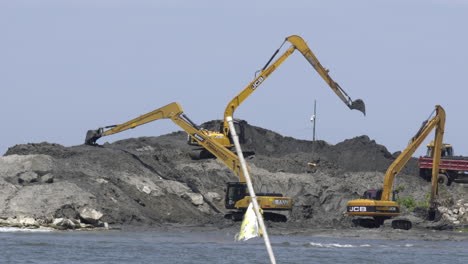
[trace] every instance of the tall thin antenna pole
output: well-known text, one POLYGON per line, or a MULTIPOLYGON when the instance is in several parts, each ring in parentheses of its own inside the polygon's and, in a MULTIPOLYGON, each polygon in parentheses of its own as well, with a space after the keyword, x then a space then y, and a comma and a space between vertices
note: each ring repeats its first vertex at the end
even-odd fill
POLYGON ((316 137, 315 138, 316 127, 316 100, 314 100, 314 107, 313 122, 313 140, 315 143, 316 137))

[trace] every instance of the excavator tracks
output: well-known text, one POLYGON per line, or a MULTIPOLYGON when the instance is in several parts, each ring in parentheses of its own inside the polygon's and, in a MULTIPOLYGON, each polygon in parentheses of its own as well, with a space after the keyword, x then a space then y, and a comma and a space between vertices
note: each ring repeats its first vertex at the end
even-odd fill
MULTIPOLYGON (((374 218, 361 218, 353 219, 352 221, 355 226, 358 226, 366 228, 379 228, 384 225, 384 221, 389 218, 383 218, 378 217, 374 218)), ((391 225, 393 229, 397 229, 408 230, 412 228, 412 224, 411 221, 403 219, 392 220, 391 225)))
POLYGON ((411 221, 405 220, 393 220, 391 226, 392 224, 392 228, 397 229, 399 229, 408 230, 412 228, 412 224, 411 221))
MULTIPOLYGON (((277 213, 269 212, 263 212, 263 217, 265 221, 276 222, 287 222, 287 218, 285 215, 277 213)), ((227 219, 229 219, 236 222, 238 221, 242 221, 244 216, 245 212, 232 212, 225 214, 224 218, 227 219)))

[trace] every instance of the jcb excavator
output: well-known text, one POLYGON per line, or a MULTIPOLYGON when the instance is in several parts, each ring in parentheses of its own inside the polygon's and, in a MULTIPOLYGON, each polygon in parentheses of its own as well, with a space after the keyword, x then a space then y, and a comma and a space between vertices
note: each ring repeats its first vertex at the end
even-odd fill
MULTIPOLYGON (((436 104, 436 115, 429 121, 427 120, 423 122, 422 126, 415 136, 411 139, 410 143, 406 148, 389 167, 386 172, 384 180, 383 189, 373 190, 367 190, 361 199, 349 201, 347 204, 347 214, 353 216, 372 217, 357 219, 359 225, 367 227, 380 227, 386 219, 400 215, 400 205, 390 197, 392 193, 394 178, 407 163, 416 150, 422 143, 431 131, 435 128, 434 151, 434 160, 432 170, 432 184, 430 212, 429 218, 433 219, 436 207, 435 201, 438 185, 439 165, 440 161, 445 122, 445 110, 440 106, 436 104)), ((396 229, 403 229, 407 230, 412 227, 412 223, 407 220, 393 220, 392 227, 396 229)))
MULTIPOLYGON (((237 107, 248 97, 285 61, 296 49, 299 50, 306 59, 337 95, 350 109, 355 109, 360 111, 365 115, 365 103, 360 99, 353 101, 351 99, 343 89, 330 76, 327 69, 322 66, 314 54, 303 39, 299 36, 293 35, 286 38, 280 47, 274 53, 255 79, 251 82, 236 96, 229 102, 225 109, 223 122, 220 127, 219 131, 207 131, 208 135, 224 146, 229 148, 233 147, 233 143, 231 141, 229 126, 226 120, 227 115, 233 117, 233 114, 237 107), (279 58, 270 65, 272 61, 286 42, 288 42, 292 44, 290 48, 285 51, 279 58)), ((244 140, 244 134, 243 123, 237 121, 235 124, 237 133, 241 144, 244 140)), ((198 145, 196 139, 189 137, 188 142, 191 145, 198 145)))
MULTIPOLYGON (((160 119, 170 119, 176 124, 184 130, 202 146, 226 165, 239 177, 239 182, 231 182, 227 183, 225 202, 225 208, 231 210, 226 216, 234 220, 240 220, 248 206, 251 198, 248 193, 245 178, 240 166, 240 162, 238 156, 228 149, 210 137, 185 115, 180 104, 174 102, 158 109, 122 124, 100 128, 96 130, 89 130, 86 135, 85 144, 90 145, 97 145, 96 142, 99 138, 121 132, 160 119)), ((257 194, 257 198, 259 205, 264 211, 264 215, 265 219, 278 222, 282 222, 286 221, 286 216, 271 211, 292 210, 292 199, 281 194, 266 193, 268 194, 257 194)))

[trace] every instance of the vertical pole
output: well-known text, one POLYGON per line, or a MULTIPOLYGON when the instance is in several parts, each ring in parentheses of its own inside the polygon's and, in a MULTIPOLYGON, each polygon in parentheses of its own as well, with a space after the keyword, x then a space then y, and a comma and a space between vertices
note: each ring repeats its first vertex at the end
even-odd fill
POLYGON ((263 231, 263 236, 266 247, 272 264, 276 264, 275 256, 274 256, 273 252, 267 231, 263 220, 263 216, 261 215, 260 210, 258 203, 253 187, 249 172, 247 169, 246 163, 240 146, 238 136, 234 126, 232 117, 228 116, 226 119, 229 125, 232 137, 241 166, 243 172, 246 180, 248 189, 250 194, 255 213, 257 217, 260 227, 263 231))
POLYGON ((313 117, 314 115, 313 124, 313 140, 315 143, 316 138, 315 138, 316 122, 316 100, 314 100, 314 113, 313 117))

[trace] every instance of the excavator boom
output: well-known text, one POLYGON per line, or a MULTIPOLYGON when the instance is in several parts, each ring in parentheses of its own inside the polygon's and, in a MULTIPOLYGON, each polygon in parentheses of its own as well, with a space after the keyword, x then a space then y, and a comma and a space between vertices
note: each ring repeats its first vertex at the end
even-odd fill
POLYGON ((113 126, 107 126, 112 129, 105 130, 106 127, 95 130, 89 130, 86 135, 85 144, 90 145, 95 145, 97 140, 102 136, 106 136, 125 131, 150 122, 161 119, 171 119, 176 124, 183 129, 202 146, 209 151, 231 169, 239 178, 240 182, 245 182, 245 179, 241 169, 238 157, 232 152, 206 135, 187 117, 183 114, 183 110, 179 103, 174 102, 165 106, 143 115, 122 124, 113 126))
POLYGON ((365 115, 365 103, 360 99, 353 101, 339 85, 330 76, 325 68, 321 64, 303 39, 300 36, 294 35, 286 38, 284 42, 289 42, 293 45, 285 51, 279 58, 270 65, 270 63, 277 54, 281 48, 276 51, 254 80, 247 85, 239 94, 230 101, 225 109, 223 127, 223 133, 226 137, 229 133, 229 126, 226 120, 226 116, 232 116, 237 107, 261 85, 269 76, 272 73, 297 49, 307 60, 337 95, 350 109, 355 109, 360 111, 365 115))

